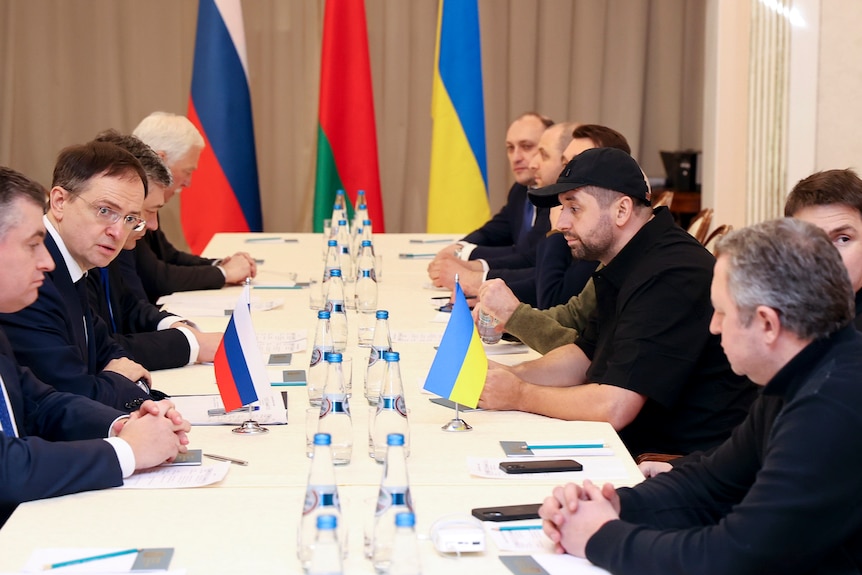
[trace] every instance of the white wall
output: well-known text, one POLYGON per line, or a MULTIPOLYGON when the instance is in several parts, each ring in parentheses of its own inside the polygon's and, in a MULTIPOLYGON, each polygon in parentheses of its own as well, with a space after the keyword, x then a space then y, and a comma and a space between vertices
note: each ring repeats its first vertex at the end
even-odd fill
POLYGON ((820 8, 820 39, 816 148, 816 169, 820 170, 852 167, 862 172, 862 3, 858 0, 822 0, 820 8))

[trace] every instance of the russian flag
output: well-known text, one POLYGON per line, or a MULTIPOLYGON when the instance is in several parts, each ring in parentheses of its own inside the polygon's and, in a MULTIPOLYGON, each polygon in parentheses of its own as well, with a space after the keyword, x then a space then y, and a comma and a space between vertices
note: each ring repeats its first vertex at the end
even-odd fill
POLYGON ((181 218, 184 234, 193 253, 201 253, 215 232, 262 231, 262 221, 244 31, 240 0, 200 0, 188 117, 201 133, 206 144, 190 187, 181 192, 181 218))
POLYGON ((217 385, 226 411, 239 408, 269 396, 272 392, 265 364, 258 347, 249 309, 250 287, 246 286, 236 306, 214 358, 214 366, 217 385))
POLYGON ((426 390, 465 406, 476 408, 486 378, 488 365, 484 348, 473 320, 467 302, 460 285, 456 283, 456 296, 449 321, 423 387, 426 390))
POLYGON ((437 41, 432 93, 432 117, 433 121, 427 228, 428 233, 465 233, 477 228, 490 218, 488 196, 484 113, 478 0, 441 0, 439 5, 437 41))

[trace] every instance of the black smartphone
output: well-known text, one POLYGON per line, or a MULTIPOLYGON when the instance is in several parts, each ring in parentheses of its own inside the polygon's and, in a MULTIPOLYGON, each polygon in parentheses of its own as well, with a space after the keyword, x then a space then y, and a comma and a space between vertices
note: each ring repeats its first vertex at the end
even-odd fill
POLYGON ((538 510, 542 504, 526 504, 522 505, 516 505, 481 508, 474 508, 471 512, 473 516, 482 521, 494 521, 498 522, 505 521, 535 519, 539 518, 538 510))
POLYGON ((581 471, 584 467, 575 460, 568 459, 556 460, 524 461, 501 462, 499 466, 501 470, 508 474, 542 473, 547 472, 558 472, 581 471))

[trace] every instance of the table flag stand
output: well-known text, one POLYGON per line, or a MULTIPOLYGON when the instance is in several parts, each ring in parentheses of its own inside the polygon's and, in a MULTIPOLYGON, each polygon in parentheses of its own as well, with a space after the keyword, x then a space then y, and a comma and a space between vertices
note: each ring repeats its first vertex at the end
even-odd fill
POLYGON ((454 401, 456 413, 455 412, 455 417, 440 428, 447 432, 463 432, 470 431, 474 428, 460 417, 460 404, 454 401))
POLYGON ((260 425, 258 421, 254 420, 251 416, 253 409, 251 404, 248 405, 249 418, 238 427, 232 428, 232 433, 247 435, 264 434, 269 432, 270 430, 260 425))

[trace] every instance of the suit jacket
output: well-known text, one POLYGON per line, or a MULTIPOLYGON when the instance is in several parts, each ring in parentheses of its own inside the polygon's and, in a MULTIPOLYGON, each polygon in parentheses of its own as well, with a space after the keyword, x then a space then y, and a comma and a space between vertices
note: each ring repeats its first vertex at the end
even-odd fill
POLYGON ((148 298, 154 304, 160 297, 174 292, 213 289, 219 289, 225 285, 225 277, 221 270, 213 265, 214 260, 200 257, 177 250, 169 241, 162 231, 159 229, 154 231, 148 230, 142 239, 138 241, 134 250, 137 269, 148 298))
POLYGON ((538 309, 547 309, 568 302, 571 297, 576 296, 581 292, 597 267, 599 263, 594 261, 577 260, 572 257, 571 251, 563 234, 559 233, 553 233, 547 237, 538 245, 536 273, 532 281, 535 288, 538 309))
POLYGON ((122 413, 77 395, 59 392, 37 379, 30 370, 18 365, 6 335, 0 329, 0 371, 9 399, 9 406, 17 423, 19 438, 12 438, 0 433, 0 526, 4 523, 17 505, 22 502, 121 485, 123 481, 121 469, 113 448, 100 438, 106 437, 111 423, 122 413))
POLYGON ((491 268, 514 269, 534 267, 536 246, 543 240, 550 227, 548 208, 536 208, 534 224, 530 231, 521 237, 524 209, 528 200, 526 187, 516 182, 510 189, 506 203, 497 214, 480 228, 469 234, 463 240, 478 245, 470 254, 470 259, 485 259, 491 268))
POLYGON ((149 370, 155 370, 182 367, 188 363, 190 352, 188 341, 183 333, 175 329, 157 330, 159 322, 173 315, 168 312, 161 311, 147 300, 134 295, 142 289, 140 278, 135 274, 126 272, 129 266, 121 266, 121 260, 132 260, 130 265, 134 267, 134 254, 124 249, 119 256, 107 267, 110 287, 111 303, 110 309, 99 269, 93 270, 87 277, 88 297, 92 311, 101 318, 110 329, 114 339, 142 365, 149 370), (137 289, 129 289, 128 284, 137 284, 137 289))
POLYGON ((134 383, 118 373, 101 371, 110 360, 129 355, 111 338, 108 328, 98 316, 93 317, 88 305, 82 307, 80 298, 61 253, 52 236, 47 234, 45 244, 55 263, 55 269, 47 273, 36 302, 16 313, 0 315, 0 323, 11 343, 19 363, 32 369, 36 376, 59 390, 85 396, 118 409, 127 410, 126 403, 149 397, 134 383), (89 337, 85 336, 84 320, 89 337))

